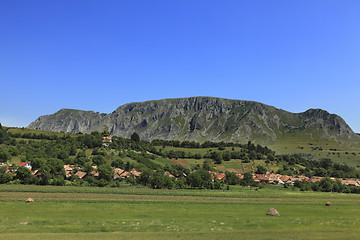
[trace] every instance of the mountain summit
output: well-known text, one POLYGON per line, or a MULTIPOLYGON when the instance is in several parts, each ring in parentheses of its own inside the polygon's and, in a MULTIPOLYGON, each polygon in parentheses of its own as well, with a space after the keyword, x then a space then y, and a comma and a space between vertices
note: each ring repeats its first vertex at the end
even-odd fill
POLYGON ((258 102, 226 99, 210 97, 188 97, 190 98, 167 99, 152 101, 131 103, 120 106, 113 112, 109 114, 101 114, 96 112, 67 109, 62 109, 54 114, 42 116, 30 124, 29 128, 71 133, 101 131, 108 129, 113 136, 129 137, 133 132, 137 132, 143 140, 163 139, 168 140, 180 140, 242 142, 252 141, 264 144, 276 143, 281 138, 303 135, 310 138, 322 138, 337 141, 359 140, 360 137, 356 135, 341 117, 320 109, 311 109, 301 113, 292 113, 263 104, 258 102))

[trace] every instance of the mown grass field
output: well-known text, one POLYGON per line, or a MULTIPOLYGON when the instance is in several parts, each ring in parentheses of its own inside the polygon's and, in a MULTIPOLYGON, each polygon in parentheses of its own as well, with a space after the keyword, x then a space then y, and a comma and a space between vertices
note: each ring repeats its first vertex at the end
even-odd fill
POLYGON ((353 167, 360 168, 360 146, 355 143, 351 145, 346 145, 328 141, 320 140, 316 140, 296 138, 289 138, 281 140, 276 144, 268 146, 278 154, 294 154, 311 155, 310 158, 318 160, 324 158, 328 158, 335 162, 343 164, 343 162, 353 167))
POLYGON ((275 187, 269 187, 257 190, 240 187, 232 187, 230 191, 190 190, 154 190, 147 188, 132 187, 112 188, 71 187, 3 185, 0 188, 0 239, 139 239, 282 239, 286 238, 295 239, 358 239, 360 232, 360 195, 327 193, 305 192, 275 187), (264 215, 270 207, 275 207, 280 213, 281 217, 272 217, 264 215), (32 204, 26 204, 25 200, 31 196, 36 202, 32 204), (331 207, 324 206, 327 201, 332 203, 331 207))

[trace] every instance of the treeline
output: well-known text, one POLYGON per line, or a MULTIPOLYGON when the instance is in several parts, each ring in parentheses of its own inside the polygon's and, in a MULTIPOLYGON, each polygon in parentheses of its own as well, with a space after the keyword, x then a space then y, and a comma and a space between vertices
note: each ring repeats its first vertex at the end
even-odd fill
POLYGON ((317 182, 313 183, 314 182, 299 181, 295 181, 294 186, 300 189, 300 191, 313 191, 330 192, 349 193, 353 193, 360 194, 360 187, 350 186, 342 184, 340 180, 335 180, 335 181, 327 177, 326 177, 317 182))
POLYGON ((260 145, 256 146, 250 141, 246 144, 243 144, 231 142, 226 142, 220 141, 222 142, 218 142, 204 141, 206 142, 200 144, 199 142, 191 141, 168 140, 165 140, 155 139, 150 142, 154 146, 168 146, 172 147, 191 148, 221 148, 218 150, 224 150, 225 147, 235 147, 246 148, 251 147, 249 148, 254 148, 258 147, 259 148, 264 148, 260 145))
MULTIPOLYGON (((275 152, 274 152, 267 147, 264 147, 260 145, 256 145, 249 140, 248 144, 227 143, 219 142, 221 143, 207 142, 203 143, 199 148, 205 148, 205 146, 209 146, 206 148, 219 148, 216 150, 211 149, 204 154, 189 151, 175 150, 163 151, 161 148, 159 151, 153 150, 153 153, 160 155, 160 156, 172 159, 185 158, 204 159, 213 159, 216 164, 220 164, 224 161, 229 161, 232 159, 241 159, 244 163, 248 163, 252 160, 261 159, 266 159, 269 161, 273 161, 275 152), (232 151, 226 151, 224 147, 232 147, 232 151), (235 147, 240 148, 240 151, 235 151, 235 147)), ((156 146, 172 146, 174 147, 178 145, 181 147, 186 146, 191 142, 185 141, 183 142, 177 141, 154 140, 150 143, 155 143, 156 146)), ((196 148, 194 147, 187 147, 190 148, 196 148)))
POLYGON ((327 158, 321 159, 320 161, 312 160, 307 159, 298 154, 292 155, 281 155, 277 156, 274 160, 277 164, 281 164, 284 166, 276 172, 285 175, 292 175, 290 176, 299 175, 303 175, 309 177, 315 176, 324 177, 347 178, 360 178, 360 174, 358 170, 345 164, 336 163, 327 158), (303 168, 296 167, 297 164, 303 167, 303 168))
POLYGON ((245 173, 245 174, 243 179, 239 179, 235 173, 226 172, 226 181, 220 180, 210 174, 206 168, 200 168, 190 173, 185 177, 174 178, 168 176, 161 171, 154 172, 152 171, 144 171, 141 175, 136 181, 136 182, 145 186, 149 186, 156 189, 165 188, 175 188, 180 189, 187 188, 210 189, 222 189, 225 184, 232 185, 254 186, 259 185, 254 182, 251 172, 245 173))
MULTIPOLYGON (((329 159, 324 159, 320 161, 310 160, 298 154, 290 155, 277 155, 269 148, 249 142, 247 144, 216 142, 205 142, 201 144, 196 142, 155 140, 151 142, 141 141, 139 135, 135 133, 129 139, 114 136, 108 146, 103 144, 103 138, 109 135, 108 131, 74 135, 66 134, 60 136, 49 133, 10 133, 0 125, 0 162, 5 163, 14 157, 18 158, 23 162, 29 162, 32 166, 32 170, 38 170, 42 174, 35 176, 27 168, 14 166, 1 167, 0 172, 0 183, 7 183, 11 182, 26 184, 55 185, 85 185, 102 186, 118 184, 119 180, 113 181, 112 176, 115 168, 120 168, 130 172, 134 167, 145 175, 137 179, 131 177, 124 180, 132 184, 140 184, 156 188, 201 188, 218 189, 223 184, 234 185, 232 184, 251 185, 255 184, 250 173, 246 173, 243 179, 239 179, 235 173, 226 172, 226 180, 220 182, 217 178, 213 180, 209 172, 214 170, 213 166, 232 159, 238 159, 245 163, 258 159, 265 160, 266 163, 274 163, 281 167, 276 173, 293 176, 297 175, 344 178, 360 178, 360 174, 356 169, 345 164, 334 163, 329 159), (204 164, 190 167, 185 167, 178 165, 160 165, 162 158, 183 158, 204 159, 204 164), (75 166, 75 172, 79 170, 86 172, 87 176, 81 179, 75 176, 66 177, 64 171, 64 164, 70 164, 75 166), (163 146, 180 147, 189 150, 168 150, 163 146), (98 174, 97 178, 93 176, 94 166, 98 174), (208 150, 194 151, 195 148, 202 149, 209 148, 208 150), (174 178, 169 177, 165 172, 170 173, 174 178)), ((255 173, 266 173, 267 169, 259 165, 255 173)))
POLYGON ((222 141, 223 142, 215 142, 205 141, 204 143, 200 144, 199 142, 191 141, 187 141, 169 140, 165 140, 155 139, 151 141, 151 144, 155 146, 169 146, 173 147, 192 148, 215 148, 222 147, 220 148, 229 147, 242 147, 242 145, 237 143, 226 143, 222 141))
POLYGON ((58 136, 54 134, 52 134, 38 133, 40 134, 28 132, 24 133, 18 132, 14 132, 14 133, 10 131, 8 134, 11 137, 16 138, 33 139, 38 139, 53 140, 57 140, 59 138, 58 136))

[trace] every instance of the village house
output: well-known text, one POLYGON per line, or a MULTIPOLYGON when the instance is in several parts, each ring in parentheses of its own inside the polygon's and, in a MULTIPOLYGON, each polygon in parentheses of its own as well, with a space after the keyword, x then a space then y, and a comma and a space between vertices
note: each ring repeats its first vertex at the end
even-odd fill
POLYGON ((33 175, 39 178, 42 174, 38 169, 37 169, 33 171, 32 174, 33 175))
POLYGON ((239 179, 243 179, 244 176, 241 174, 237 173, 236 175, 239 179))
POLYGON ((99 172, 97 170, 93 170, 91 173, 92 176, 96 178, 99 177, 99 172))
POLYGON ((212 180, 214 181, 216 179, 221 180, 225 180, 226 176, 226 175, 222 173, 214 172, 209 171, 209 172, 211 175, 212 180))
POLYGON ((284 184, 290 184, 291 182, 291 176, 285 175, 281 175, 280 177, 280 181, 284 184))
POLYGON ((324 178, 322 177, 318 177, 314 176, 310 178, 309 181, 313 183, 317 182, 318 181, 322 181, 320 180, 324 178))
POLYGON ((8 173, 12 175, 15 175, 13 171, 8 167, 7 166, 5 173, 8 173))
POLYGON ((19 164, 18 167, 24 167, 30 170, 32 169, 32 166, 27 162, 23 162, 19 164))
POLYGON ((121 178, 121 175, 124 171, 125 173, 125 170, 118 168, 114 168, 113 180, 115 180, 119 178, 121 178))
POLYGON ((226 175, 221 173, 220 173, 216 175, 218 180, 225 180, 226 179, 226 175))
POLYGON ((282 183, 283 185, 283 182, 280 177, 282 176, 280 174, 276 174, 268 172, 265 174, 257 174, 253 175, 255 183, 256 182, 258 182, 264 184, 273 184, 282 183))
POLYGON ((167 171, 163 174, 166 175, 172 178, 174 178, 176 177, 169 172, 167 171))
POLYGON ((75 175, 80 179, 84 178, 87 174, 87 173, 80 170, 76 172, 75 175))
POLYGON ((130 172, 132 176, 133 175, 136 179, 137 178, 141 175, 142 172, 140 172, 133 168, 130 172))
POLYGON ((256 174, 252 176, 254 177, 253 178, 256 183, 267 183, 268 179, 264 174, 256 174))
POLYGON ((122 178, 126 178, 132 175, 130 174, 132 173, 125 171, 122 173, 121 173, 120 177, 122 178))
POLYGON ((358 179, 343 179, 339 181, 343 182, 341 183, 348 186, 352 186, 359 187, 360 185, 360 183, 358 179))
POLYGON ((186 173, 182 173, 180 176, 182 177, 180 178, 186 178, 187 176, 187 174, 186 173))
POLYGON ((112 141, 112 137, 110 136, 105 136, 107 137, 103 137, 102 144, 105 146, 109 146, 109 145, 112 141))
POLYGON ((66 178, 72 177, 71 176, 74 169, 74 165, 64 165, 65 174, 66 178))

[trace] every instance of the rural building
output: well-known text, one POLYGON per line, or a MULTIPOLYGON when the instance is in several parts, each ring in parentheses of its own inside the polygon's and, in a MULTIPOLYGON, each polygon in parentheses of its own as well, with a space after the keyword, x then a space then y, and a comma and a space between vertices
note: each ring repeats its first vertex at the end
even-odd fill
POLYGON ((24 167, 30 170, 32 169, 32 167, 29 163, 25 162, 20 163, 18 166, 20 167, 24 167))
POLYGON ((87 173, 80 170, 74 174, 80 179, 84 178, 87 174, 87 173))
POLYGON ((172 178, 176 177, 169 172, 167 170, 164 174, 165 175, 167 175, 172 178))
POLYGON ((121 178, 121 174, 125 171, 122 169, 118 168, 114 168, 114 171, 113 180, 120 178, 121 178))
POLYGON ((109 146, 109 145, 112 141, 112 137, 110 136, 105 136, 107 137, 103 137, 102 144, 105 146, 109 146))

